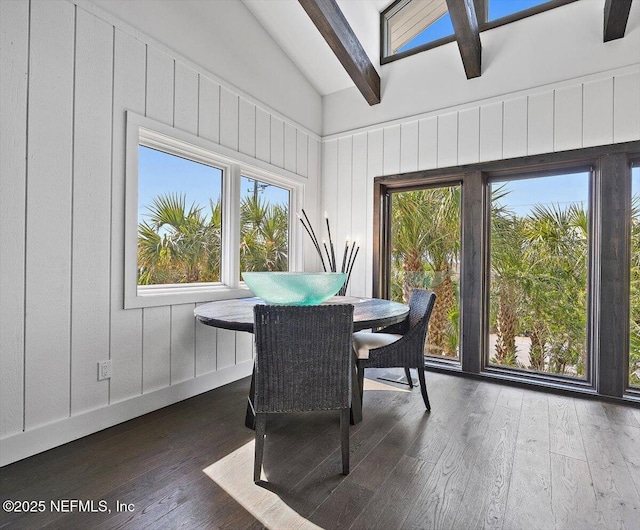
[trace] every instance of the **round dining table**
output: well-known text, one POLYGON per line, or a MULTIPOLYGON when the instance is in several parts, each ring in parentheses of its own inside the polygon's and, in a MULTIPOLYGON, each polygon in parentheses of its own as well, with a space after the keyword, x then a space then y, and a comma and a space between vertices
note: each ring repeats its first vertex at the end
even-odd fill
MULTIPOLYGON (((211 302, 197 306, 194 311, 195 317, 204 324, 215 327, 237 331, 253 332, 253 307, 257 304, 265 304, 262 299, 255 297, 247 298, 233 299, 211 302)), ((345 296, 334 296, 322 304, 352 304, 354 308, 354 331, 391 325, 403 321, 409 313, 409 307, 400 303, 382 299, 345 296)))
MULTIPOLYGON (((256 304, 266 304, 262 299, 255 297, 215 301, 196 306, 194 313, 197 320, 206 325, 224 329, 254 333, 253 309, 256 304)), ((354 331, 366 329, 383 327, 398 323, 406 319, 409 313, 409 307, 403 304, 382 299, 345 296, 334 296, 322 304, 352 304, 354 308, 354 331)), ((355 424, 362 420, 362 405, 358 379, 354 361, 352 368, 352 390, 351 423, 355 424)), ((252 378, 245 420, 245 425, 250 429, 255 429, 255 416, 252 399, 254 392, 254 374, 252 378)))

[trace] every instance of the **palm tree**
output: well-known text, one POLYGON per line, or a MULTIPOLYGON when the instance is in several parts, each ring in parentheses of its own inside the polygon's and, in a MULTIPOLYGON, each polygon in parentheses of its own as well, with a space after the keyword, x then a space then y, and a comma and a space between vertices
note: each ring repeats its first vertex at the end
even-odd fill
POLYGON ((210 201, 210 215, 205 215, 202 208, 194 203, 187 207, 185 194, 167 194, 156 197, 148 208, 147 219, 139 224, 138 235, 138 284, 176 283, 189 283, 201 281, 219 281, 220 277, 221 207, 219 201, 215 203, 210 201))
POLYGON ((588 233, 587 212, 576 204, 562 210, 558 205, 546 206, 537 205, 524 220, 523 230, 525 247, 524 252, 525 260, 529 265, 527 274, 522 278, 523 294, 523 321, 531 332, 531 343, 530 357, 532 368, 541 369, 541 357, 548 358, 548 369, 553 372, 564 373, 574 369, 578 375, 583 374, 586 352, 586 325, 587 309, 586 304, 588 233))
POLYGON ((240 251, 241 271, 288 271, 288 208, 286 204, 277 204, 271 205, 264 202, 259 195, 245 197, 241 203, 241 240, 240 251))
POLYGON ((453 326, 451 316, 457 314, 457 298, 456 287, 452 278, 457 271, 459 263, 460 237, 460 186, 434 188, 394 194, 392 205, 392 260, 395 267, 403 270, 403 300, 407 301, 410 290, 416 286, 429 287, 438 295, 430 320, 428 340, 429 352, 450 356, 457 356, 457 326, 453 326))

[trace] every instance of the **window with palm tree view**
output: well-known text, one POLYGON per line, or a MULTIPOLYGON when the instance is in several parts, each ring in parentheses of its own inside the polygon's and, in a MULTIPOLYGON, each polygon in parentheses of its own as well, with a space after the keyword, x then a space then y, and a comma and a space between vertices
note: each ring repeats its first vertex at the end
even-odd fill
POLYGON ((631 221, 631 249, 630 288, 630 317, 629 366, 629 387, 640 388, 640 166, 634 166, 632 170, 632 198, 631 221))
POLYGON ((579 173, 491 182, 489 310, 488 364, 537 372, 543 372, 584 379, 587 368, 587 292, 589 232, 589 173, 579 173))
POLYGON ((437 297, 430 321, 425 351, 426 355, 459 360, 459 291, 461 232, 461 185, 435 187, 413 191, 404 191, 391 193, 391 266, 390 291, 392 300, 408 303, 412 288, 425 288, 433 290, 437 297))
MULTIPOLYGON (((224 163, 219 167, 141 145, 138 154, 138 244, 137 251, 138 285, 152 285, 214 283, 222 282, 223 244, 223 224, 227 222, 228 214, 223 215, 223 179, 229 178, 224 163)), ((241 176, 239 244, 240 271, 288 271, 289 239, 289 190, 251 177, 241 176)))
POLYGON ((240 272, 251 271, 288 271, 289 237, 289 210, 290 194, 288 190, 256 179, 243 176, 241 180, 241 203, 240 207, 241 217, 240 268, 240 272))
POLYGON ((221 199, 223 170, 218 168, 140 145, 138 161, 138 285, 220 282, 222 217, 221 199))

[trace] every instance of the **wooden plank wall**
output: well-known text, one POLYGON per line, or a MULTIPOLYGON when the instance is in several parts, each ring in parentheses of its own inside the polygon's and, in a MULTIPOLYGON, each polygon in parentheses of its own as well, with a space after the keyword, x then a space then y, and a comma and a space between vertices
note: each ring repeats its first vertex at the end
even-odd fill
MULTIPOLYGON (((123 310, 125 123, 125 111, 130 110, 306 177, 306 209, 313 219, 318 213, 317 203, 320 160, 320 139, 210 75, 125 28, 120 28, 67 0, 0 2, 1 82, 3 133, 11 131, 10 139, 3 136, 0 223, 2 254, 0 335, 1 393, 0 439, 8 439, 100 409, 252 360, 252 336, 207 328, 194 322, 192 304, 123 310), (97 362, 112 359, 113 373, 111 380, 97 381, 97 362)), ((315 267, 314 249, 305 248, 306 261, 315 267)))
POLYGON ((350 294, 357 296, 371 296, 372 242, 373 177, 446 167, 636 140, 640 139, 640 71, 636 66, 614 75, 606 73, 600 78, 548 87, 455 109, 444 109, 439 112, 326 137, 323 141, 323 164, 322 175, 323 207, 337 231, 338 248, 348 236, 360 240, 361 248, 350 284, 350 294))

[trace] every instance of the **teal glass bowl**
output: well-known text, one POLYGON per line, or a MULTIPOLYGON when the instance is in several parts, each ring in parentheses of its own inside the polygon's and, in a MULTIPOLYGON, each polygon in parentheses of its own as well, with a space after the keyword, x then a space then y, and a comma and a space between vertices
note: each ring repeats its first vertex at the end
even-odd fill
POLYGON ((337 293, 345 283, 347 273, 297 272, 243 272, 242 276, 247 285, 255 295, 270 304, 293 305, 318 305, 337 293))

